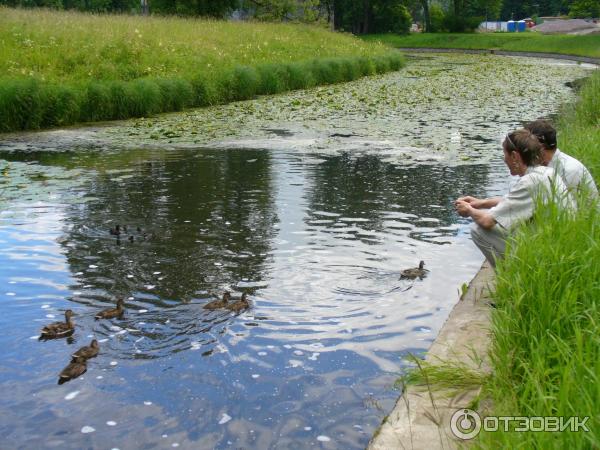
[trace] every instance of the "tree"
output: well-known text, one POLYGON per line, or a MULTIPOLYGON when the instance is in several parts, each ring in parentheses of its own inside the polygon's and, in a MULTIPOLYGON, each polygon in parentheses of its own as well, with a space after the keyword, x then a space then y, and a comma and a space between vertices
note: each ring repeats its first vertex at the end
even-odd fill
POLYGON ((410 28, 412 22, 412 18, 406 7, 400 1, 389 1, 385 2, 376 2, 373 6, 372 12, 373 18, 373 27, 379 33, 388 33, 405 34, 410 28))
POLYGON ((331 0, 325 5, 321 5, 321 0, 242 0, 240 8, 250 15, 261 20, 277 21, 290 20, 294 20, 304 22, 314 22, 320 19, 322 12, 328 8, 332 11, 333 0, 331 0))
POLYGON ((453 10, 449 12, 444 19, 445 26, 448 31, 456 32, 469 31, 476 29, 483 20, 499 19, 502 6, 504 0, 453 0, 453 10))
POLYGON ((420 0, 423 9, 424 27, 423 31, 427 32, 431 31, 431 18, 429 4, 428 0, 420 0))
POLYGON ((335 29, 350 31, 355 34, 360 34, 384 32, 407 33, 410 27, 412 20, 410 13, 402 0, 338 0, 334 2, 334 9, 335 29))
POLYGON ((503 0, 472 0, 467 3, 465 10, 467 16, 472 16, 479 17, 483 17, 487 19, 498 19, 502 8, 503 0))
MULTIPOLYGON (((581 0, 504 0, 501 10, 501 19, 506 20, 512 19, 516 20, 527 17, 536 16, 554 16, 566 14, 571 11, 571 6, 581 0)), ((587 0, 591 4, 597 3, 597 0, 587 0)))
POLYGON ((201 16, 219 18, 224 18, 236 8, 238 4, 237 0, 148 0, 154 13, 167 14, 174 14, 186 16, 201 16))
POLYGON ((579 18, 600 17, 600 3, 596 0, 576 0, 571 4, 569 12, 569 16, 573 18, 579 18))

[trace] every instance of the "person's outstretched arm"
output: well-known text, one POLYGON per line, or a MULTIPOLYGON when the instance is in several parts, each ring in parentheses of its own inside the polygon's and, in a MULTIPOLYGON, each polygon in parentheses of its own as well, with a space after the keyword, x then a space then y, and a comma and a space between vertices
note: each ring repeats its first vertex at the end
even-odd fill
MULTIPOLYGON (((484 211, 476 208, 472 206, 472 204, 464 200, 458 199, 455 204, 456 209, 459 215, 463 217, 471 217, 474 221, 476 223, 485 229, 489 229, 493 228, 496 224, 494 217, 488 211, 484 211)), ((490 198, 485 200, 491 200, 490 198)))
POLYGON ((483 199, 479 199, 471 196, 464 196, 466 197, 461 197, 456 200, 455 204, 460 201, 468 203, 471 206, 476 209, 489 209, 497 205, 504 197, 495 197, 483 199))

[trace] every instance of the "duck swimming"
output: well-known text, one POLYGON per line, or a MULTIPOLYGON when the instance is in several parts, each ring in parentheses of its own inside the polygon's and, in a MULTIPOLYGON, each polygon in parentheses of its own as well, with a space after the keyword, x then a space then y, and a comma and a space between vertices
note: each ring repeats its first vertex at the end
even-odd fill
POLYGON ((121 233, 121 228, 119 224, 118 223, 115 227, 110 229, 109 232, 112 235, 119 236, 121 233))
POLYGON ((82 358, 85 360, 96 357, 99 352, 99 345, 97 340, 93 339, 88 346, 82 347, 70 356, 72 356, 72 362, 75 362, 78 358, 82 358))
POLYGON ((82 357, 78 357, 73 359, 73 361, 62 370, 59 376, 58 384, 60 385, 72 379, 74 379, 86 372, 87 368, 86 359, 82 357))
POLYGON ((400 279, 417 279, 415 278, 423 279, 429 271, 423 268, 425 264, 424 261, 420 261, 418 268, 412 268, 403 270, 401 273, 400 279))
POLYGON ((247 298, 247 294, 243 292, 241 299, 233 303, 226 305, 225 308, 233 312, 239 312, 246 309, 250 307, 250 304, 247 298))
POLYGON ((44 326, 41 331, 40 340, 45 339, 50 339, 66 337, 70 336, 74 331, 74 324, 71 318, 74 315, 71 309, 65 311, 65 322, 57 322, 44 326))
POLYGON ((219 309, 220 308, 227 307, 229 301, 231 297, 229 292, 227 290, 223 295, 222 299, 220 300, 215 300, 210 302, 203 306, 204 309, 213 310, 219 309))
POLYGON ((111 319, 116 317, 121 318, 123 315, 125 310, 124 307, 124 299, 119 299, 116 304, 116 308, 112 308, 106 309, 96 314, 95 318, 96 320, 101 319, 111 319))

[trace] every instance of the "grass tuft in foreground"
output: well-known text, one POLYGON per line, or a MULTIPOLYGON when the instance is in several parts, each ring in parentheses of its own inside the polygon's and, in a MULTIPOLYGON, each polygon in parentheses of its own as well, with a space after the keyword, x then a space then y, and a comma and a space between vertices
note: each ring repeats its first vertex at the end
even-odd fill
POLYGON ((207 20, 109 15, 95 15, 78 13, 12 9, 0 6, 0 131, 24 130, 66 125, 79 122, 121 119, 247 99, 255 96, 353 80, 363 76, 399 69, 405 64, 401 55, 380 44, 364 42, 352 36, 304 25, 219 22, 207 20))
POLYGON ((414 356, 408 359, 414 363, 414 368, 408 371, 395 382, 399 386, 407 386, 414 385, 431 387, 436 390, 441 389, 445 391, 449 395, 455 395, 465 391, 478 388, 484 383, 488 376, 481 368, 481 362, 472 357, 471 364, 460 362, 456 360, 447 361, 443 360, 435 361, 422 361, 418 357, 414 356))

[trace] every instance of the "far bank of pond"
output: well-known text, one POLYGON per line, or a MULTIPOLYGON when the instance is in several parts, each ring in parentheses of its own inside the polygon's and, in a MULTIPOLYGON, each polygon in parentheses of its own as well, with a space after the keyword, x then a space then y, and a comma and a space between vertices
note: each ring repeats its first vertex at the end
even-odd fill
POLYGON ((254 98, 255 96, 353 80, 366 76, 398 69, 405 63, 401 54, 379 43, 367 43, 347 33, 335 33, 325 28, 291 23, 282 24, 114 14, 107 15, 45 9, 17 9, 0 6, 0 132, 59 127, 76 123, 150 116, 160 113, 254 98))
POLYGON ((397 48, 428 48, 451 49, 483 49, 522 52, 553 53, 567 55, 571 55, 594 58, 600 58, 600 34, 576 35, 554 34, 543 34, 535 32, 527 32, 523 33, 414 33, 404 36, 388 34, 384 35, 368 35, 363 38, 370 42, 381 42, 397 48))
POLYGON ((557 62, 488 57, 444 56, 417 58, 403 71, 350 83, 101 127, 2 136, 0 159, 2 200, 0 248, 4 305, 1 366, 2 410, 8 411, 0 429, 9 447, 109 447, 250 448, 283 447, 364 448, 382 417, 390 411, 399 393, 390 388, 407 363, 406 355, 425 353, 457 299, 459 287, 473 277, 482 259, 467 237, 467 223, 455 215, 450 204, 460 194, 490 195, 505 192, 509 188, 498 145, 502 136, 521 122, 556 112, 556 106, 574 97, 566 83, 589 73, 585 67, 557 62), (96 336, 102 349, 83 377, 57 387, 56 378, 71 352, 96 336), (67 307, 76 311, 75 342, 39 342, 34 338, 43 324, 58 319, 67 307), (254 307, 238 316, 201 309, 213 294, 228 290, 249 293, 254 307), (127 313, 123 321, 95 322, 92 315, 119 297, 126 297, 127 313), (143 227, 150 237, 118 244, 108 230, 117 223, 143 227), (430 271, 428 278, 414 283, 399 279, 399 272, 423 259, 430 271))

